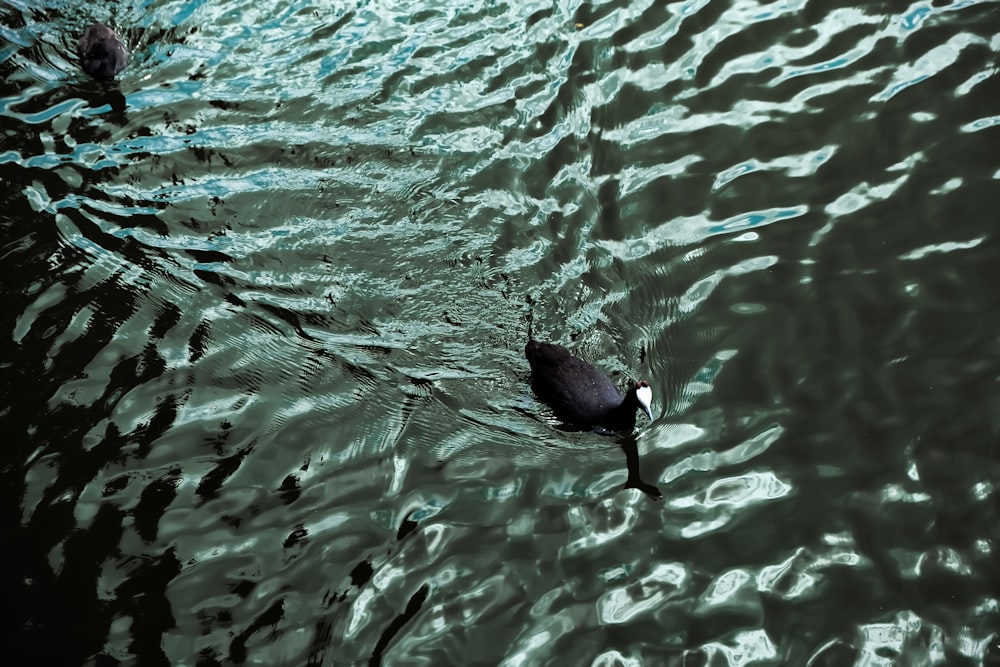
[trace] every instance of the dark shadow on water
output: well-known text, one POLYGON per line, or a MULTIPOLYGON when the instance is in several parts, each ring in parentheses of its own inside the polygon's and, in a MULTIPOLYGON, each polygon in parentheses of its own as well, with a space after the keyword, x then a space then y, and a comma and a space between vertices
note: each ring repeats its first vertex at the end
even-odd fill
MULTIPOLYGON (((657 487, 644 481, 641 476, 637 443, 637 436, 633 433, 623 437, 618 443, 624 454, 626 459, 627 479, 623 489, 638 489, 653 500, 662 500, 663 496, 657 487)), ((556 426, 557 430, 568 433, 596 433, 567 424, 556 426)))
POLYGON ((284 617, 284 599, 280 598, 254 620, 249 627, 234 638, 229 646, 229 659, 235 663, 240 664, 246 662, 248 655, 246 643, 255 633, 269 627, 275 628, 284 617))
POLYGON ((382 655, 392 639, 396 636, 406 623, 417 614, 428 597, 429 591, 429 586, 425 584, 411 596, 404 611, 392 621, 380 637, 376 645, 368 665, 375 666, 381 665, 382 655))
MULTIPOLYGON (((323 595, 324 607, 329 608, 346 600, 352 594, 357 595, 371 580, 375 572, 394 552, 398 552, 399 544, 418 529, 420 523, 414 519, 412 510, 403 517, 395 538, 395 542, 382 557, 368 555, 358 562, 349 573, 350 583, 342 591, 329 590, 323 595)), ((405 610, 388 624, 373 649, 369 664, 374 665, 381 664, 382 656, 391 641, 403 627, 421 608, 429 593, 429 586, 425 583, 411 598, 405 610)), ((309 652, 306 667, 312 667, 327 664, 326 655, 331 648, 336 648, 336 644, 332 641, 337 611, 318 621, 309 652)))
POLYGON ((661 500, 663 496, 657 487, 647 483, 642 480, 639 466, 639 460, 637 444, 637 438, 633 435, 629 435, 619 443, 625 455, 628 476, 624 488, 627 489, 634 488, 640 490, 653 500, 661 500))
POLYGON ((79 88, 80 96, 87 101, 92 108, 97 109, 106 106, 110 108, 111 114, 104 116, 108 120, 113 121, 120 125, 124 125, 126 120, 125 114, 126 106, 126 98, 115 82, 107 83, 93 83, 79 88))

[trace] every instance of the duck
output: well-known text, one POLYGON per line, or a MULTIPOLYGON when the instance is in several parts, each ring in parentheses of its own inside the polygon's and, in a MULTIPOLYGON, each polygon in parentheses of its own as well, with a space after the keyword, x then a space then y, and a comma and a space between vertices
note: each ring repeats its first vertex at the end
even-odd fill
POLYGON ((95 78, 105 80, 111 80, 124 69, 128 61, 128 53, 119 35, 109 26, 99 23, 92 24, 79 40, 78 45, 78 52, 83 70, 95 78))
POLYGON ((525 347, 525 354, 531 369, 531 386, 538 398, 552 409, 557 418, 576 427, 605 435, 632 432, 636 423, 636 411, 641 409, 652 422, 653 417, 651 412, 652 390, 650 384, 644 380, 633 382, 624 396, 604 373, 585 361, 573 355, 562 345, 529 340, 525 347))

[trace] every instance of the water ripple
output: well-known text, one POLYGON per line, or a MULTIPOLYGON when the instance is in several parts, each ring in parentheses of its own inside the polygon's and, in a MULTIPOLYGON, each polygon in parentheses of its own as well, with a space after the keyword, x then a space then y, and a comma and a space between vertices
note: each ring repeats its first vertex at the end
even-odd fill
POLYGON ((31 6, 12 0, 1 7, 0 252, 9 271, 3 320, 4 495, 15 618, 9 652, 63 665, 102 662, 313 664, 993 664, 1000 655, 996 586, 996 444, 1000 429, 995 232, 997 24, 992 1, 858 6, 802 0, 560 3, 247 2, 157 2, 117 6, 31 6), (531 393, 522 351, 528 334, 563 342, 620 383, 646 378, 654 390, 654 419, 619 440, 565 429, 531 393), (117 82, 94 82, 79 72, 74 47, 80 25, 113 19, 133 56, 117 82))

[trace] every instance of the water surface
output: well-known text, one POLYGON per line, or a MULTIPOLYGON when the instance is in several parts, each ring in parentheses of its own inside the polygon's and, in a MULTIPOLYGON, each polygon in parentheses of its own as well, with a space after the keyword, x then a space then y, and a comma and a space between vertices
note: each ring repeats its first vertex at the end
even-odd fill
POLYGON ((498 665, 1000 665, 1000 247, 997 243, 1000 10, 997 2, 594 2, 134 2, 107 4, 5 0, 0 7, 0 236, 6 305, 2 312, 2 529, 7 550, 8 652, 39 664, 498 665), (643 377, 654 387, 654 421, 619 440, 564 429, 530 393, 522 351, 530 334, 564 344, 623 383, 643 377), (78 70, 73 44, 85 24, 113 19, 133 53, 129 68, 112 85, 91 81, 78 70))

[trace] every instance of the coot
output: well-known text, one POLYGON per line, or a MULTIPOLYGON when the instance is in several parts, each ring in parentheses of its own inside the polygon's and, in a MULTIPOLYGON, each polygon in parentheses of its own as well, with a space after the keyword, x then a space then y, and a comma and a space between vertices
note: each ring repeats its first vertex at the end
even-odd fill
POLYGON ((559 345, 531 340, 525 345, 525 355, 531 368, 531 385, 537 396, 552 408, 558 419, 582 428, 591 429, 604 435, 634 430, 637 409, 642 409, 652 421, 650 406, 652 395, 650 385, 644 380, 632 385, 624 396, 606 375, 588 363, 570 354, 567 349, 559 345))
POLYGON ((80 39, 78 45, 78 52, 83 70, 95 78, 108 80, 112 79, 125 68, 128 61, 128 56, 124 45, 117 33, 109 27, 103 24, 97 23, 90 26, 86 32, 80 39))

